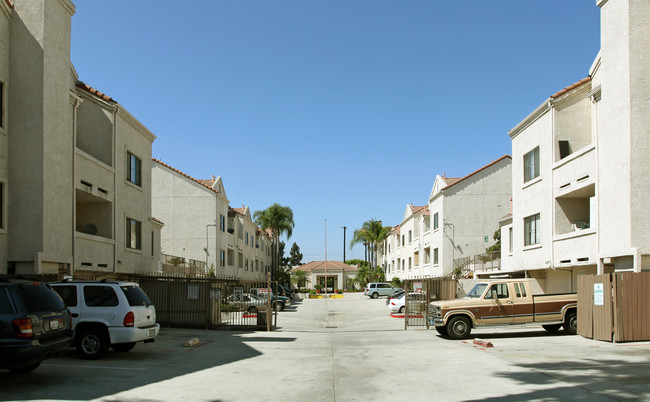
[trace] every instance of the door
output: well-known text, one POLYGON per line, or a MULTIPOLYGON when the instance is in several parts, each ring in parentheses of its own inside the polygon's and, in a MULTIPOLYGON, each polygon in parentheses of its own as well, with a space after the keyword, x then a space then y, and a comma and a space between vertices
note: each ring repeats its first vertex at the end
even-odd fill
POLYGON ((482 315, 482 325, 514 324, 514 296, 509 287, 510 283, 496 283, 491 285, 484 297, 485 302, 481 311, 482 315))

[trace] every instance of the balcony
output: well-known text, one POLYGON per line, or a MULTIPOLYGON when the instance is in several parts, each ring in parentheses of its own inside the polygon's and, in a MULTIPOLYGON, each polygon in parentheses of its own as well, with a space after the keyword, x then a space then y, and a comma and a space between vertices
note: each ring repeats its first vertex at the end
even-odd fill
POLYGON ((559 267, 563 266, 584 265, 592 265, 597 263, 597 238, 595 229, 591 228, 554 236, 554 258, 553 265, 559 267))
POLYGON ((554 198, 565 197, 586 196, 580 194, 586 188, 594 186, 596 172, 595 149, 593 145, 590 145, 573 153, 553 165, 554 198))
POLYGON ((109 272, 113 272, 114 268, 113 261, 114 240, 92 235, 77 232, 76 237, 76 265, 75 269, 92 271, 109 272))

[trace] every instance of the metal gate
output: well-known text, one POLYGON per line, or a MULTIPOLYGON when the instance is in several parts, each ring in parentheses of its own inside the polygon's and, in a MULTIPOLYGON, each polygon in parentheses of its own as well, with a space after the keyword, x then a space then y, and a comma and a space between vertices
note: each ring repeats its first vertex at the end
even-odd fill
POLYGON ((146 274, 132 275, 130 280, 138 283, 147 294, 156 308, 157 321, 163 326, 172 327, 256 330, 270 330, 273 317, 277 327, 277 311, 272 310, 277 295, 272 295, 269 286, 272 282, 254 282, 212 277, 195 277, 189 278, 172 273, 161 273, 156 275, 146 274))
POLYGON ((430 324, 428 306, 430 302, 440 300, 450 300, 456 298, 457 281, 449 279, 436 278, 434 279, 408 280, 404 282, 405 298, 405 330, 409 327, 423 327, 429 329, 430 324))

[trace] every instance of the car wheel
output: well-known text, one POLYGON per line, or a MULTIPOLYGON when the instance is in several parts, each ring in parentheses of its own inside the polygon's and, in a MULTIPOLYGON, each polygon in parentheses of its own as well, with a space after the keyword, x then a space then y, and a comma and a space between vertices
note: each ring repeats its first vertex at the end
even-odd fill
POLYGON ((577 315, 576 311, 571 311, 566 313, 565 318, 565 322, 563 325, 565 332, 571 335, 573 335, 577 334, 577 315))
POLYGON ((78 336, 76 346, 78 353, 84 358, 90 360, 95 360, 101 357, 107 350, 109 345, 105 335, 101 330, 90 328, 82 331, 78 336))
POLYGON ((281 302, 278 305, 278 311, 283 311, 285 308, 285 303, 281 302))
POLYGON ((373 292, 371 297, 373 298, 371 299, 377 299, 379 295, 378 294, 377 292, 373 292))
POLYGON ((256 312, 258 311, 256 306, 251 306, 248 308, 248 312, 252 314, 258 313, 256 312))
POLYGON ((402 305, 399 309, 399 313, 404 313, 405 309, 404 305, 403 307, 402 305))
POLYGON ((471 324, 468 318, 462 316, 458 316, 450 319, 447 325, 446 329, 450 338, 455 339, 463 339, 468 338, 471 331, 471 324))
POLYGON ((127 352, 134 348, 136 344, 136 342, 130 342, 126 343, 120 343, 110 345, 115 352, 127 352))
POLYGON ((542 325, 542 326, 546 331, 551 332, 557 332, 560 328, 563 325, 561 324, 549 324, 547 325, 542 325))
POLYGON ((435 328, 438 333, 443 336, 446 337, 448 336, 448 332, 446 327, 442 326, 436 326, 435 328))
POLYGON ((34 370, 40 366, 41 362, 39 360, 39 362, 12 368, 9 369, 10 372, 16 374, 24 374, 30 372, 34 370))

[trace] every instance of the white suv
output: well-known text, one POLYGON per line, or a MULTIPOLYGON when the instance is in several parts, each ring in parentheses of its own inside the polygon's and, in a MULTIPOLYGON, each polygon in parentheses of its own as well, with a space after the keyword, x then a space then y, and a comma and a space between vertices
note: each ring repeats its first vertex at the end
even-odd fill
POLYGON ((145 293, 136 283, 115 281, 64 281, 51 283, 52 288, 61 296, 72 315, 72 324, 75 331, 75 339, 74 343, 80 355, 87 359, 98 359, 106 352, 109 346, 118 352, 125 352, 131 350, 138 341, 153 342, 159 332, 160 326, 156 322, 156 315, 155 308, 145 293))

